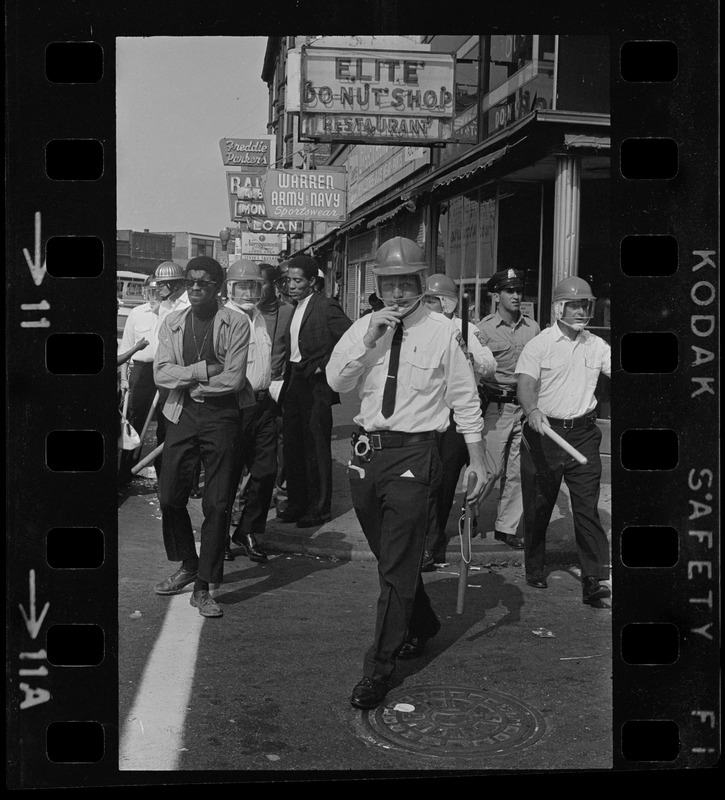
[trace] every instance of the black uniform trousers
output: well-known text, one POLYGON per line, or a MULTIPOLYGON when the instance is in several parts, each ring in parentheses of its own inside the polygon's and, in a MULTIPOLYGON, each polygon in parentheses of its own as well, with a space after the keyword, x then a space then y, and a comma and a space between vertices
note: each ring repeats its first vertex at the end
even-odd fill
POLYGON ((567 485, 570 495, 576 544, 583 576, 604 579, 609 577, 609 544, 599 518, 598 507, 602 466, 599 450, 602 431, 592 422, 588 426, 566 429, 559 427, 551 428, 587 458, 587 464, 582 465, 546 436, 535 432, 527 423, 523 426, 521 454, 521 478, 525 533, 524 540, 525 568, 528 578, 544 578, 546 532, 563 478, 567 485))
POLYGON ((323 374, 312 376, 308 379, 301 375, 293 364, 283 404, 283 448, 289 512, 326 515, 331 513, 332 481, 332 457, 331 453, 332 411, 329 388, 323 374))
POLYGON ((433 554, 436 561, 444 561, 447 546, 446 527, 456 493, 461 471, 469 462, 469 452, 463 435, 457 431, 451 411, 450 425, 439 437, 439 451, 442 465, 441 484, 440 488, 434 499, 434 507, 432 515, 432 523, 427 534, 425 550, 433 554))
POLYGON ((198 403, 186 396, 178 424, 168 422, 163 454, 163 468, 159 482, 159 498, 162 515, 162 532, 167 556, 170 561, 182 561, 188 564, 197 560, 193 530, 187 508, 188 499, 194 484, 195 469, 201 460, 205 477, 202 498, 203 521, 200 533, 200 549, 198 557, 198 579, 212 583, 221 583, 223 579, 223 557, 228 535, 230 476, 235 457, 234 449, 239 425, 239 408, 210 402, 198 403))
POLYGON ((380 590, 378 601, 374 639, 364 658, 363 675, 376 680, 389 678, 395 668, 395 659, 407 635, 426 638, 434 636, 440 628, 440 623, 431 607, 420 571, 424 549, 431 497, 439 488, 441 466, 436 439, 408 445, 372 451, 370 462, 354 455, 348 469, 353 505, 362 530, 377 561, 380 590))
POLYGON ((235 452, 235 461, 231 476, 229 517, 239 486, 244 466, 249 472, 249 478, 246 485, 244 506, 235 533, 242 534, 264 534, 267 516, 270 506, 277 473, 277 449, 278 445, 277 408, 269 393, 264 393, 256 404, 241 409, 235 452))
MULTIPOLYGON (((153 362, 143 362, 131 361, 128 367, 129 396, 128 413, 128 420, 139 435, 141 435, 157 389, 154 382, 153 369, 153 362)), ((156 423, 156 439, 157 445, 163 443, 165 439, 165 419, 161 412, 163 405, 161 398, 157 404, 154 416, 156 423)), ((133 455, 133 451, 123 451, 121 473, 128 473, 132 467, 139 459, 133 455)), ((161 468, 161 454, 153 462, 158 476, 161 468)))

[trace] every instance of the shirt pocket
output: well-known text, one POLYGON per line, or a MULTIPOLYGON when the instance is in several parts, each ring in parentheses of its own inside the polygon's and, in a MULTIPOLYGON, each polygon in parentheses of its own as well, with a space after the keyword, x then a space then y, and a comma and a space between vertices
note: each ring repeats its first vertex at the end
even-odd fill
POLYGON ((440 381, 435 379, 442 377, 442 369, 440 365, 440 353, 434 348, 426 348, 409 353, 406 358, 407 364, 409 384, 412 390, 417 393, 426 394, 433 393, 440 381))
POLYGON ((593 355, 587 354, 585 357, 585 366, 587 387, 592 389, 595 388, 598 380, 601 369, 601 361, 593 355))
POLYGON ((548 376, 555 378, 560 374, 565 372, 569 365, 569 360, 566 355, 560 354, 546 355, 541 362, 541 375, 543 379, 548 376))

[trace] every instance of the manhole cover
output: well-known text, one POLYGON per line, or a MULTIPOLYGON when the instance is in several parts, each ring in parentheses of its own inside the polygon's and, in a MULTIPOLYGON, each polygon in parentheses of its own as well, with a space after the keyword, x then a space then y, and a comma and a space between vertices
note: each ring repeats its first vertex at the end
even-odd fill
POLYGON ((545 728, 543 717, 535 710, 515 699, 499 692, 470 687, 432 686, 421 686, 408 689, 402 687, 389 693, 384 704, 364 715, 367 725, 377 737, 405 750, 430 756, 455 757, 498 752, 531 745, 543 735, 545 728))

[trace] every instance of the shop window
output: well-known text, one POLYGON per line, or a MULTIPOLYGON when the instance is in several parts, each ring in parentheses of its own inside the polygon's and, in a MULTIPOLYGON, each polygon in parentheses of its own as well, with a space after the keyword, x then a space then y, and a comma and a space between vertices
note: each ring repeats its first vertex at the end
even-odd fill
POLYGON ((541 239, 541 185, 537 183, 503 182, 499 185, 498 210, 498 241, 496 270, 513 268, 525 272, 525 286, 522 311, 528 316, 540 322, 539 295, 539 270, 541 239))

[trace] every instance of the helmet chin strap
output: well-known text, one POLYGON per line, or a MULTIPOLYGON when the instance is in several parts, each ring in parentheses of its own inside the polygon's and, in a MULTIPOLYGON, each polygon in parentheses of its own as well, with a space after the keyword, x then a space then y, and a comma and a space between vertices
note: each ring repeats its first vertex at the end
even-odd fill
MULTIPOLYGON (((424 295, 422 294, 416 297, 412 298, 407 298, 405 299, 413 301, 412 305, 405 312, 400 318, 401 320, 405 318, 417 308, 421 301, 424 295)), ((397 308, 397 303, 393 303, 389 307, 396 306, 397 308)))

